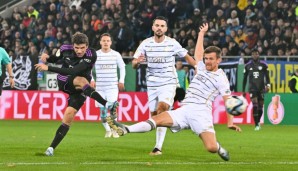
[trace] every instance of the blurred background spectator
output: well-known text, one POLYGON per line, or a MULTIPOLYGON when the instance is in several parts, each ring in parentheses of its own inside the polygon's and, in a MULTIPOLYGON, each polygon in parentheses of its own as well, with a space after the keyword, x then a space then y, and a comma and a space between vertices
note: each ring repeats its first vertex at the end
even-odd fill
POLYGON ((111 34, 113 39, 113 48, 124 55, 132 54, 136 49, 141 41, 148 37, 152 36, 151 25, 154 18, 160 15, 166 16, 169 20, 168 31, 167 35, 175 39, 193 55, 194 45, 196 41, 199 26, 204 22, 208 22, 210 28, 205 40, 204 45, 216 45, 223 49, 223 55, 232 56, 249 56, 252 49, 258 49, 261 55, 284 56, 290 56, 297 55, 298 47, 297 2, 292 0, 196 0, 122 0, 40 0, 29 6, 20 6, 14 7, 11 17, 5 18, 0 17, 0 44, 9 51, 11 50, 15 55, 22 53, 26 53, 30 54, 46 50, 50 52, 55 51, 61 44, 70 42, 71 35, 77 31, 84 32, 90 38, 90 45, 94 48, 99 48, 99 37, 102 33, 107 32, 111 34))

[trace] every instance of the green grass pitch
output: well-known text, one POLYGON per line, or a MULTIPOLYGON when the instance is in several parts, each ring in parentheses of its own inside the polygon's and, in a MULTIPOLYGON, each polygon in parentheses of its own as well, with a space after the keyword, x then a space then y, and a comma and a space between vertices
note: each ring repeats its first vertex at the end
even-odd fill
POLYGON ((231 160, 228 162, 223 161, 217 154, 211 154, 205 150, 200 139, 189 130, 185 130, 175 134, 168 131, 163 148, 163 155, 153 157, 148 155, 155 144, 155 131, 148 133, 131 134, 115 139, 111 138, 105 139, 102 125, 95 122, 74 122, 68 134, 57 148, 53 157, 48 157, 41 155, 49 145, 60 123, 55 121, 32 121, 0 120, 0 170, 41 170, 45 171, 60 170, 112 170, 116 171, 125 170, 129 171, 150 170, 155 171, 165 170, 174 171, 182 170, 189 171, 200 170, 217 171, 221 170, 234 171, 250 171, 255 170, 278 171, 283 171, 298 170, 298 126, 283 126, 263 125, 261 131, 255 132, 252 125, 240 125, 243 130, 242 134, 235 132, 226 128, 226 125, 216 125, 215 127, 218 140, 230 153, 231 160))

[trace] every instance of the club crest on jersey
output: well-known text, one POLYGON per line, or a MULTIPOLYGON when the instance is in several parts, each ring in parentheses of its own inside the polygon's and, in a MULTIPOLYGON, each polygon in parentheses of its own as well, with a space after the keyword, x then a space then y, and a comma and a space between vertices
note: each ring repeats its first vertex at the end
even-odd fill
POLYGON ((262 66, 258 66, 258 69, 261 70, 262 70, 263 67, 262 66))
POLYGON ((84 59, 84 62, 85 60, 88 64, 89 63, 92 61, 90 59, 84 59))
POLYGON ((199 76, 198 78, 200 81, 205 83, 207 80, 204 76, 199 76))

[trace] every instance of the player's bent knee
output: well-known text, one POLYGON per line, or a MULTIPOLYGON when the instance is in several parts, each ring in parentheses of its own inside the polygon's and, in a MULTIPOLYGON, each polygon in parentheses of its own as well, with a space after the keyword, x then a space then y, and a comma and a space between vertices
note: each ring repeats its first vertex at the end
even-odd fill
POLYGON ((170 106, 167 104, 163 102, 160 102, 157 109, 157 114, 159 114, 163 112, 168 111, 170 106))
POLYGON ((86 78, 82 77, 75 77, 73 81, 73 83, 76 87, 77 88, 82 88, 84 85, 89 84, 88 80, 86 78))

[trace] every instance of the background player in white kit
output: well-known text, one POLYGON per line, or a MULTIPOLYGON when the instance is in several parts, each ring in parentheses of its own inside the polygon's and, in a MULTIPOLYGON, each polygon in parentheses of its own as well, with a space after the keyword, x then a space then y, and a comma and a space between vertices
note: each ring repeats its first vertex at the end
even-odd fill
MULTIPOLYGON (((195 66, 195 61, 192 57, 187 54, 187 50, 181 47, 181 46, 176 40, 169 37, 165 36, 165 32, 167 32, 167 18, 159 16, 154 19, 152 29, 154 33, 154 36, 146 39, 140 44, 134 55, 134 59, 132 63, 133 68, 137 68, 141 62, 147 61, 147 89, 149 105, 151 116, 157 115, 165 111, 168 111, 173 104, 177 85, 178 85, 178 81, 175 66, 175 57, 184 58, 190 65, 195 66)), ((158 127, 156 133, 156 144, 153 150, 149 155, 160 155, 162 154, 161 150, 164 140, 167 128, 165 127, 158 127)))
MULTIPOLYGON (((196 62, 198 62, 197 73, 193 79, 189 87, 185 98, 182 103, 182 107, 172 111, 167 111, 153 117, 147 121, 138 123, 130 126, 126 126, 119 124, 115 125, 115 121, 108 119, 109 125, 118 131, 119 135, 123 135, 127 133, 143 132, 147 132, 152 130, 159 126, 165 126, 170 128, 174 133, 183 129, 190 129, 201 138, 206 149, 212 153, 218 153, 221 158, 226 161, 230 160, 229 154, 225 149, 220 146, 216 139, 213 123, 212 110, 212 103, 218 95, 221 95, 225 101, 229 98, 231 94, 229 82, 223 70, 218 68, 218 66, 221 61, 221 50, 217 47, 213 46, 203 49, 203 38, 208 29, 208 23, 200 27, 195 53, 196 62), (205 63, 203 61, 203 55, 204 59, 205 63)), ((233 116, 228 114, 228 128, 238 131, 242 131, 237 125, 233 125, 233 116)))
MULTIPOLYGON (((118 97, 119 90, 122 91, 126 88, 124 87, 125 71, 125 64, 120 53, 112 49, 111 48, 112 42, 110 34, 106 33, 101 35, 100 41, 101 49, 96 51, 97 57, 94 68, 95 73, 96 77, 95 82, 92 80, 91 85, 96 87, 96 91, 107 101, 117 101, 118 97), (120 76, 118 83, 117 68, 118 67, 120 71, 120 76)), ((106 131, 105 137, 109 139, 112 135, 114 138, 118 138, 119 136, 115 131, 111 130, 106 120, 108 110, 101 104, 96 102, 96 106, 100 108, 100 116, 104 127, 106 131)))

